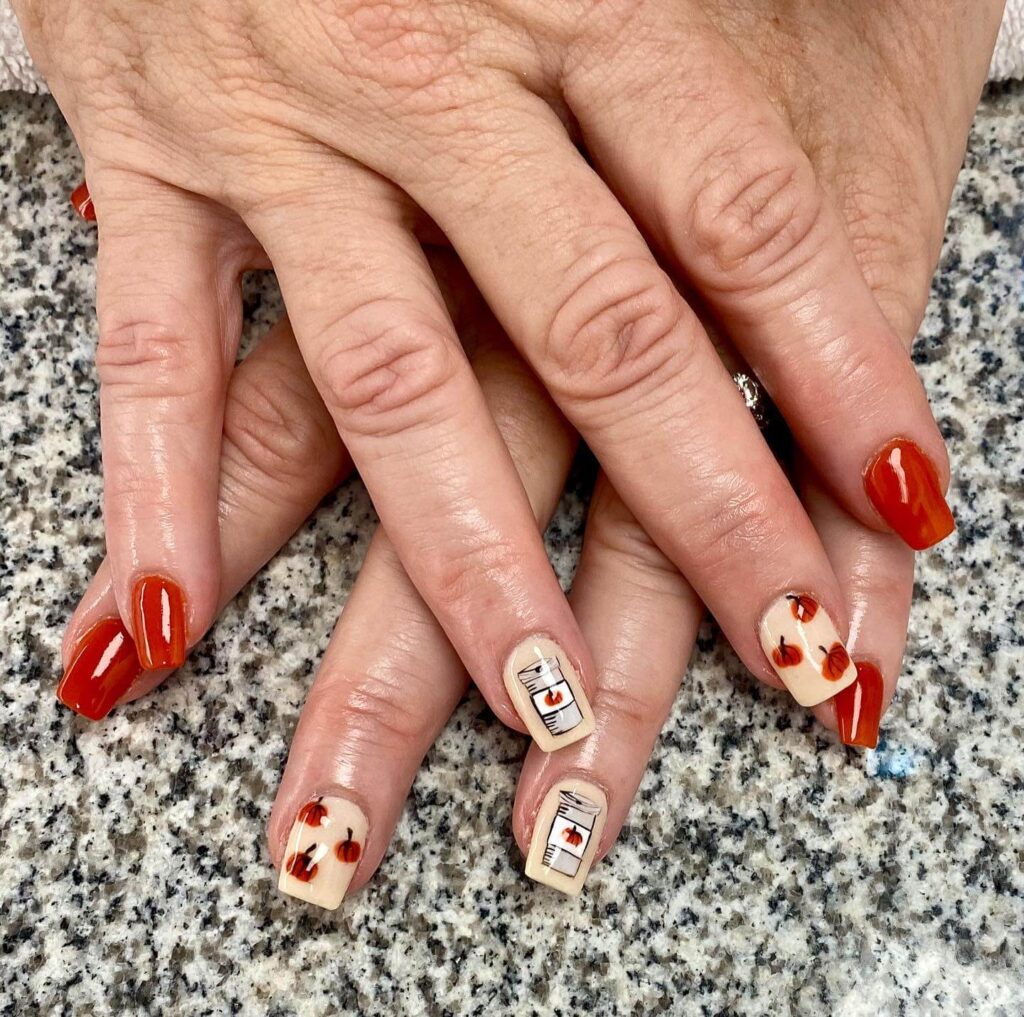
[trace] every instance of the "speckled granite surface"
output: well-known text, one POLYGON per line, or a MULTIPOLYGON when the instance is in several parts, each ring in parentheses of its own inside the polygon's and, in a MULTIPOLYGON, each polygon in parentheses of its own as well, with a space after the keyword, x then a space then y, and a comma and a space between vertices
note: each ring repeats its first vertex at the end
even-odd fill
MULTIPOLYGON (((510 833, 510 804, 524 743, 495 724, 475 697, 466 701, 426 761, 389 854, 369 887, 333 916, 287 901, 275 892, 262 837, 302 695, 365 549, 373 515, 359 487, 345 487, 229 609, 176 681, 98 726, 76 719, 53 699, 61 630, 102 551, 96 391, 91 365, 94 231, 72 217, 66 199, 81 170, 71 138, 48 99, 0 96, 0 499, 0 902, 0 1014, 466 1014, 939 1015, 1024 1013, 1024 556, 1020 516, 1024 481, 1024 86, 990 94, 978 119, 918 356, 955 461, 959 538, 922 558, 904 681, 877 753, 851 753, 816 731, 804 712, 742 678, 735 658, 706 633, 620 842, 576 902, 528 883, 510 833)), ((574 561, 581 517, 580 500, 568 497, 549 537, 564 576, 574 561)), ((253 286, 247 304, 257 323, 274 315, 271 291, 253 286)))

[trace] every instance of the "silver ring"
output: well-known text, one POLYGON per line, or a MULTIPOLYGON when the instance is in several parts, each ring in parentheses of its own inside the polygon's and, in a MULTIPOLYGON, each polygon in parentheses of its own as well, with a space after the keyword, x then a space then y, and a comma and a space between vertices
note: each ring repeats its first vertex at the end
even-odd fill
POLYGON ((733 380, 740 392, 748 409, 762 432, 767 432, 772 428, 777 412, 762 385, 757 378, 744 372, 738 372, 733 375, 733 380))

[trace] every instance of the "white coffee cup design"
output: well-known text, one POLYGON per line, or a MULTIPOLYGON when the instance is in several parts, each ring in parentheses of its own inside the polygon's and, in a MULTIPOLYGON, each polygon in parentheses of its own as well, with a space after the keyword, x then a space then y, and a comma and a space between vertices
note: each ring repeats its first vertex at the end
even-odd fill
POLYGON ((566 681, 557 658, 547 657, 532 666, 519 671, 517 676, 529 693, 532 705, 551 734, 555 736, 569 732, 582 723, 583 717, 572 691, 570 684, 566 681))
POLYGON ((601 806, 574 792, 560 790, 558 808, 548 833, 542 864, 571 878, 576 876, 591 838, 596 820, 601 811, 601 806))

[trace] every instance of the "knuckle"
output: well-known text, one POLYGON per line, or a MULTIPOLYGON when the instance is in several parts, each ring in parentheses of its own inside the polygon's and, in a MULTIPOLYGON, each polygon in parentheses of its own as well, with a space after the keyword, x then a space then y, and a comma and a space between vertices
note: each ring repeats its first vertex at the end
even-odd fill
POLYGON ((619 669, 606 667, 602 671, 594 701, 594 709, 610 719, 623 738, 630 741, 650 735, 660 727, 663 707, 652 695, 652 690, 634 675, 619 669))
POLYGON ((694 549, 696 565, 708 581, 749 572, 749 562, 778 561, 784 541, 785 520, 778 520, 772 511, 769 497, 756 485, 737 475, 723 475, 716 479, 711 494, 712 511, 705 512, 690 526, 685 538, 686 546, 694 549))
POLYGON ((315 362, 313 375, 329 409, 343 429, 363 435, 392 436, 426 424, 434 423, 451 413, 461 365, 450 338, 435 326, 407 323, 378 327, 361 325, 355 316, 341 323, 338 331, 345 334, 345 339, 321 343, 325 351, 315 362))
POLYGON ((124 390, 128 396, 143 397, 150 393, 160 397, 194 395, 203 388, 209 366, 208 358, 202 356, 204 345, 189 336, 184 328, 168 326, 157 321, 128 320, 101 330, 96 357, 96 363, 101 385, 110 392, 124 390))
POLYGON ((325 463, 340 463, 341 443, 336 431, 314 394, 289 384, 286 378, 276 375, 272 384, 263 384, 260 379, 242 371, 233 381, 225 414, 222 454, 226 469, 231 463, 243 476, 247 487, 265 489, 268 481, 279 481, 285 492, 293 488, 293 482, 323 468, 325 463))
POLYGON ((372 746, 387 751, 398 749, 407 751, 410 745, 422 745, 432 733, 429 711, 418 709, 413 705, 423 700, 412 690, 424 680, 411 672, 394 668, 382 668, 373 674, 331 673, 328 680, 318 681, 310 692, 304 712, 312 717, 319 730, 329 733, 332 740, 358 744, 362 747, 372 746))
POLYGON ((472 617, 482 603, 491 601, 493 592, 501 590, 506 598, 511 590, 524 590, 529 588, 526 577, 522 575, 523 551, 508 541, 490 539, 455 550, 446 548, 447 553, 427 566, 428 582, 434 600, 445 613, 460 617, 472 617))
POLYGON ((698 272, 706 282, 717 288, 767 288, 798 267, 815 251, 824 204, 809 163, 798 153, 780 152, 750 143, 732 147, 718 159, 709 160, 707 174, 690 199, 686 228, 695 249, 698 272))
POLYGON ((571 400, 592 401, 614 398, 654 383, 675 369, 683 349, 679 332, 681 299, 654 261, 644 256, 620 259, 597 256, 598 265, 582 273, 583 281, 561 301, 549 327, 545 352, 555 371, 554 383, 571 400))

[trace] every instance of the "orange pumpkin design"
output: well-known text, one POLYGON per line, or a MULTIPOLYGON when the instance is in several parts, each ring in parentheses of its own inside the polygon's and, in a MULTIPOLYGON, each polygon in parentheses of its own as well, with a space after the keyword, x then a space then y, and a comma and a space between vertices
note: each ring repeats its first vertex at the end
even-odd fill
POLYGON ((574 826, 563 830, 563 837, 569 845, 576 847, 582 843, 583 837, 579 830, 574 826))
POLYGON ((292 854, 286 861, 286 869, 291 876, 303 882, 308 882, 315 878, 319 866, 312 861, 319 845, 313 843, 305 851, 292 854))
POLYGON ((787 595, 786 599, 790 601, 792 614, 795 619, 801 622, 810 622, 815 616, 819 608, 818 604, 812 597, 805 595, 787 595))
POLYGON ((818 647, 825 655, 821 663, 821 672, 824 678, 831 681, 837 681, 841 679, 850 665, 850 658, 847 651, 841 642, 835 642, 828 650, 823 646, 818 647))
POLYGON ((563 695, 561 691, 554 691, 549 689, 545 695, 544 700, 545 705, 549 707, 554 707, 560 704, 563 700, 563 695))
POLYGON ((803 659, 803 654, 799 647, 791 644, 787 644, 784 637, 780 637, 779 646, 772 651, 772 658, 776 666, 780 668, 792 667, 800 664, 803 659))
POLYGON ((347 839, 338 843, 335 850, 336 856, 340 862, 347 864, 353 864, 358 861, 361 855, 361 845, 353 839, 353 832, 351 828, 347 828, 347 839))
POLYGON ((327 818, 328 813, 326 807, 322 803, 322 798, 318 798, 306 803, 300 810, 297 817, 298 821, 312 827, 319 827, 323 825, 323 820, 327 818))

